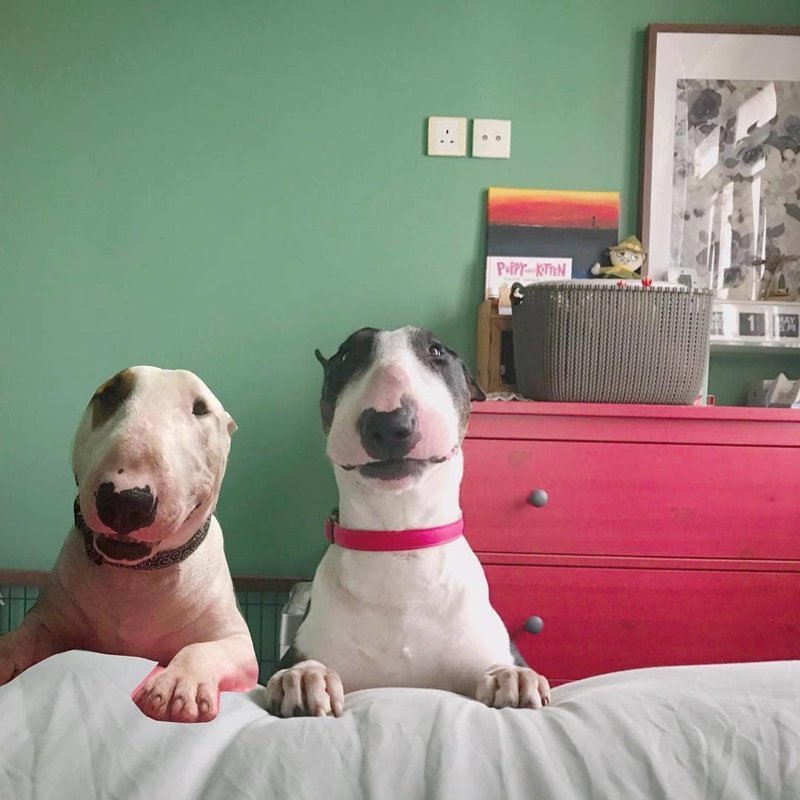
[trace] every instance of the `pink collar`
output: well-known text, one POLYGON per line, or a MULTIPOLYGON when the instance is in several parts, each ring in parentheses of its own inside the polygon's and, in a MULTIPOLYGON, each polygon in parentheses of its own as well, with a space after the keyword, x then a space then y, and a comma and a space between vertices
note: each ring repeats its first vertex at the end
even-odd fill
POLYGON ((329 542, 344 548, 362 551, 405 551, 428 548, 450 542, 460 537, 464 529, 463 517, 450 524, 430 528, 392 531, 383 531, 359 530, 344 528, 330 516, 325 522, 325 536, 329 542))

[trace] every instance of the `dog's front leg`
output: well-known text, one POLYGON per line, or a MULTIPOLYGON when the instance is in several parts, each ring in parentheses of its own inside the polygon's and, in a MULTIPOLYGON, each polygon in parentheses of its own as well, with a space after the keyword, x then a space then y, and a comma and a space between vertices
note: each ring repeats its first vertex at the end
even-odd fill
POLYGON ((506 665, 494 665, 488 669, 479 677, 475 696, 477 700, 490 707, 499 708, 511 707, 536 709, 550 704, 550 687, 546 678, 526 666, 506 665))
POLYGON ((344 693, 341 679, 337 673, 318 661, 312 660, 304 660, 288 668, 277 671, 269 680, 266 687, 266 708, 271 715, 284 717, 301 716, 341 716, 344 709, 344 693))
POLYGON ((146 716, 159 721, 188 722, 208 722, 218 715, 220 691, 245 691, 253 688, 258 678, 258 666, 250 637, 246 634, 237 634, 219 640, 188 645, 178 652, 166 667, 158 666, 136 687, 131 696, 133 701, 146 716))
POLYGON ((55 634, 33 614, 29 614, 23 621, 19 629, 10 632, 0 637, 0 686, 10 681, 20 673, 37 663, 51 656, 69 649, 60 638, 55 634))

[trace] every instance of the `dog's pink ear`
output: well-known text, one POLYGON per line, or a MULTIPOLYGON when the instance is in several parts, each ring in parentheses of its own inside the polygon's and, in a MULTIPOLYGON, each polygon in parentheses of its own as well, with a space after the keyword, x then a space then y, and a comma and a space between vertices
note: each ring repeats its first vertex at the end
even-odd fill
POLYGON ((227 420, 227 428, 229 435, 233 435, 238 429, 238 427, 231 415, 226 412, 227 420))

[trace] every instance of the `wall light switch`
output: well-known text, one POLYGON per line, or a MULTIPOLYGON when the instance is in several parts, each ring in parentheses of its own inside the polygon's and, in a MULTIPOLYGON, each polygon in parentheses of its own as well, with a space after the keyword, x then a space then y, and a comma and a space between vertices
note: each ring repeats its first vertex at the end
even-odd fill
POLYGON ((450 156, 461 157, 466 155, 466 139, 467 119, 463 117, 428 117, 428 145, 427 152, 429 156, 450 156))
POLYGON ((511 120, 475 119, 473 123, 472 156, 480 158, 497 158, 506 159, 510 158, 511 120))

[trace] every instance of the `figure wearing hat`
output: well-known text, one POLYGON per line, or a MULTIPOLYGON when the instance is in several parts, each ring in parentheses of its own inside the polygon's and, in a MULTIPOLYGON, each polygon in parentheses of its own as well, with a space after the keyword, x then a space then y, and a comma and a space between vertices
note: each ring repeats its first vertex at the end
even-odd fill
POLYGON ((599 263, 594 264, 590 270, 591 276, 621 279, 639 279, 641 268, 646 258, 646 254, 640 241, 634 236, 630 236, 617 245, 608 249, 609 256, 612 267, 601 267, 599 263))

